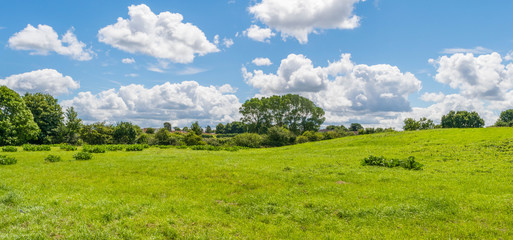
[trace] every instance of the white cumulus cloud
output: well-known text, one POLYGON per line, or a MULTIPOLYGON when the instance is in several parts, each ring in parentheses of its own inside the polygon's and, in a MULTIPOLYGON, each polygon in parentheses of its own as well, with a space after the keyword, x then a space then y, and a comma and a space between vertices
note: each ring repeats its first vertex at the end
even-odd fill
POLYGON ((410 72, 403 73, 397 67, 385 64, 373 65, 356 64, 352 62, 350 54, 342 54, 340 60, 330 63, 325 67, 315 67, 310 59, 302 55, 290 54, 286 59, 282 60, 276 74, 272 73, 267 74, 260 70, 249 71, 243 66, 243 76, 249 85, 259 90, 261 95, 268 95, 292 93, 299 94, 310 99, 326 111, 327 122, 338 122, 362 118, 367 120, 370 118, 374 119, 380 116, 395 117, 394 113, 412 111, 408 99, 409 95, 419 91, 422 83, 410 72))
POLYGON ((9 47, 18 50, 25 50, 32 51, 31 54, 36 55, 47 55, 51 52, 55 52, 61 55, 69 56, 73 59, 81 61, 86 61, 91 60, 94 54, 90 49, 85 49, 86 45, 82 42, 79 41, 73 32, 73 28, 69 30, 59 39, 58 35, 51 26, 45 25, 40 25, 36 28, 28 23, 26 28, 10 37, 9 40, 9 47))
POLYGON ((471 53, 464 54, 458 53, 451 56, 443 56, 436 60, 430 59, 430 62, 437 67, 437 73, 435 77, 437 81, 448 85, 452 88, 460 90, 462 95, 473 98, 477 97, 490 100, 499 100, 503 99, 507 90, 513 87, 513 63, 506 65, 502 64, 503 59, 499 53, 494 53, 476 56, 471 53))
POLYGON ((262 28, 256 25, 251 25, 247 30, 243 31, 243 35, 253 40, 261 42, 270 42, 269 38, 271 38, 276 35, 274 34, 270 28, 262 28))
POLYGON ((234 43, 233 39, 228 38, 224 38, 223 40, 223 44, 226 48, 230 48, 234 43))
POLYGON ((359 17, 353 14, 354 5, 361 0, 326 0, 322 1, 316 0, 264 0, 248 8, 250 12, 258 20, 273 29, 280 32, 283 38, 292 37, 296 38, 301 43, 308 43, 308 34, 324 29, 353 29, 359 26, 359 17))
POLYGON ((69 76, 65 76, 56 70, 52 69, 42 69, 34 71, 10 76, 4 79, 0 79, 0 85, 4 85, 22 94, 26 92, 35 93, 37 92, 48 93, 55 96, 70 93, 74 89, 78 89, 81 85, 69 76))
POLYGON ((166 59, 178 63, 192 63, 196 55, 202 56, 211 53, 220 51, 215 44, 209 42, 202 30, 190 23, 184 23, 182 15, 178 13, 164 12, 157 15, 145 4, 139 5, 131 5, 128 12, 130 19, 117 18, 117 23, 105 27, 99 30, 98 35, 99 41, 110 45, 121 50, 133 53, 140 53, 162 59, 166 59))
POLYGON ((173 84, 168 82, 161 85, 157 85, 147 89, 142 85, 133 84, 116 89, 112 89, 95 94, 88 92, 81 92, 73 99, 61 102, 63 106, 74 106, 76 110, 83 119, 89 122, 96 121, 130 121, 145 126, 161 126, 162 122, 169 121, 175 125, 189 125, 194 121, 199 121, 203 124, 212 124, 220 122, 231 122, 239 119, 238 110, 241 104, 236 96, 232 94, 233 88, 227 84, 220 87, 210 86, 203 86, 193 80, 173 84))
POLYGON ((272 65, 272 63, 270 59, 268 58, 256 58, 251 62, 257 66, 268 66, 272 65))

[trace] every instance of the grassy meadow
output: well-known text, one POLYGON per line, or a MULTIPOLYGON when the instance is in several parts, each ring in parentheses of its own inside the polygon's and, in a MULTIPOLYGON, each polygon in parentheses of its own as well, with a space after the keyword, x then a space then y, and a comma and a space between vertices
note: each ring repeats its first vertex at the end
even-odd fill
POLYGON ((0 155, 14 156, 18 161, 16 165, 0 166, 0 239, 306 239, 413 239, 440 238, 513 239, 513 128, 489 128, 485 129, 445 129, 411 132, 384 133, 343 138, 276 148, 239 150, 235 152, 221 151, 198 151, 174 148, 164 149, 152 147, 141 152, 120 151, 95 154, 92 160, 76 162, 71 156, 77 152, 66 152, 54 146, 51 152, 23 152, 20 146, 15 153, 0 152, 0 155), (388 158, 406 158, 413 155, 424 167, 420 171, 361 165, 362 159, 371 155, 384 156, 388 158), (62 156, 62 162, 48 163, 43 160, 50 154, 62 156))

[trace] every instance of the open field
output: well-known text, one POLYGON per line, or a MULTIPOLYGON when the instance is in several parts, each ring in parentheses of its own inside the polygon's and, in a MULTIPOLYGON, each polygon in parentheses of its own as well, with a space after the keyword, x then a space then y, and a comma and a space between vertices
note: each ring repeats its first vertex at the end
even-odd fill
POLYGON ((0 166, 0 239, 164 239, 183 238, 216 239, 232 238, 251 239, 301 238, 310 239, 336 239, 343 238, 362 239, 447 238, 508 239, 513 237, 513 128, 489 128, 485 129, 447 129, 411 132, 387 133, 350 137, 278 148, 241 150, 236 152, 149 148, 141 152, 110 152, 95 155, 90 161, 73 161, 72 155, 77 152, 66 152, 54 147, 51 152, 21 152, 0 154, 17 157, 17 165, 0 166), (359 165, 363 158, 372 155, 402 158, 413 156, 424 165, 423 170, 417 171, 359 165), (44 158, 50 154, 62 156, 63 162, 45 163, 44 158))

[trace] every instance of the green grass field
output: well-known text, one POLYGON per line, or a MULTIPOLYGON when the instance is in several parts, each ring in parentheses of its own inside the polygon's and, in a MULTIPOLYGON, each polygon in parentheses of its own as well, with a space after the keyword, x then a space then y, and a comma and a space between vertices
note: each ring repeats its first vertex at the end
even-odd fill
POLYGON ((30 152, 0 153, 4 155, 14 156, 19 160, 16 165, 0 166, 0 239, 231 239, 411 239, 442 238, 513 239, 513 128, 490 128, 485 129, 460 129, 389 133, 351 137, 277 148, 242 150, 235 152, 219 151, 215 152, 173 148, 167 149, 150 148, 140 152, 110 152, 95 155, 90 161, 73 161, 72 155, 77 152, 66 152, 54 147, 51 152, 30 152), (362 159, 370 155, 403 158, 413 156, 425 166, 422 171, 360 165, 362 159), (48 154, 60 155, 64 161, 55 163, 45 163, 44 159, 48 154))

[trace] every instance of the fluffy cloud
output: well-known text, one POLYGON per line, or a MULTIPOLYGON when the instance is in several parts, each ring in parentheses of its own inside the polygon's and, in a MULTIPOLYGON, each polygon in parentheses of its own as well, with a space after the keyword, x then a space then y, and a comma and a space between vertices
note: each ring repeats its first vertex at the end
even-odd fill
POLYGON ((133 53, 140 53, 162 59, 166 59, 178 63, 192 63, 196 55, 202 56, 209 53, 217 52, 220 50, 214 44, 208 41, 204 33, 196 26, 190 23, 184 23, 182 14, 177 13, 165 12, 155 15, 148 6, 142 4, 137 6, 133 5, 129 7, 129 19, 118 18, 116 23, 105 27, 99 30, 98 35, 99 41, 110 45, 121 50, 133 53))
POLYGON ((132 58, 124 58, 123 60, 122 58, 122 63, 127 64, 131 64, 135 63, 135 60, 132 58))
POLYGON ((230 48, 234 43, 233 39, 225 38, 223 40, 223 44, 226 48, 230 48))
POLYGON ((257 66, 268 66, 272 65, 272 63, 270 59, 268 58, 256 58, 251 62, 257 66))
POLYGON ((78 89, 81 85, 69 76, 65 76, 57 71, 53 69, 43 69, 34 71, 10 76, 4 79, 0 79, 0 85, 4 85, 20 93, 30 92, 31 93, 39 92, 48 93, 55 96, 58 95, 69 93, 74 89, 78 89))
POLYGON ((472 98, 480 98, 490 100, 503 100, 507 90, 513 87, 513 63, 506 66, 502 64, 502 58, 500 54, 494 52, 490 54, 475 56, 471 53, 463 54, 459 53, 451 56, 443 56, 436 60, 430 59, 430 62, 437 67, 437 72, 435 79, 439 82, 449 85, 451 88, 460 90, 462 95, 472 98))
POLYGON ((238 120, 238 110, 241 104, 236 96, 232 94, 233 88, 227 84, 221 87, 207 86, 202 86, 193 80, 180 83, 172 84, 168 82, 151 88, 133 84, 121 87, 117 90, 112 89, 95 94, 88 92, 81 92, 74 98, 61 103, 65 106, 74 106, 76 110, 83 119, 89 121, 129 121, 146 126, 159 126, 165 121, 169 121, 176 125, 188 125, 193 121, 199 120, 203 124, 210 124, 238 120))
POLYGON ((261 95, 267 95, 291 93, 299 94, 310 99, 326 111, 327 122, 337 122, 368 117, 371 114, 385 116, 392 119, 399 112, 412 111, 407 97, 413 93, 418 92, 421 88, 421 83, 412 73, 402 73, 397 67, 384 64, 370 66, 362 64, 354 64, 351 60, 351 54, 343 54, 340 60, 330 63, 325 67, 314 67, 311 60, 302 55, 290 54, 286 59, 282 60, 276 74, 266 74, 260 70, 248 71, 244 66, 242 72, 247 83, 253 87, 259 89, 261 95))
POLYGON ((354 5, 361 0, 329 0, 325 1, 313 0, 262 0, 261 2, 254 5, 249 8, 249 12, 258 20, 275 30, 281 32, 282 38, 292 37, 296 38, 300 43, 307 43, 309 34, 319 29, 353 29, 359 26, 359 17, 353 14, 354 5))
POLYGON ((244 35, 253 40, 261 42, 267 42, 271 41, 269 39, 276 35, 274 34, 270 28, 260 28, 259 26, 255 25, 251 25, 248 29, 243 32, 244 35))
POLYGON ((82 42, 78 41, 73 32, 73 29, 68 30, 66 34, 63 35, 61 39, 51 26, 45 25, 40 25, 36 28, 29 24, 28 24, 26 28, 10 37, 9 40, 9 47, 18 50, 25 50, 32 51, 31 54, 36 55, 47 55, 51 52, 55 52, 61 55, 69 56, 75 60, 84 61, 91 60, 94 53, 89 49, 83 49, 87 46, 82 42))

